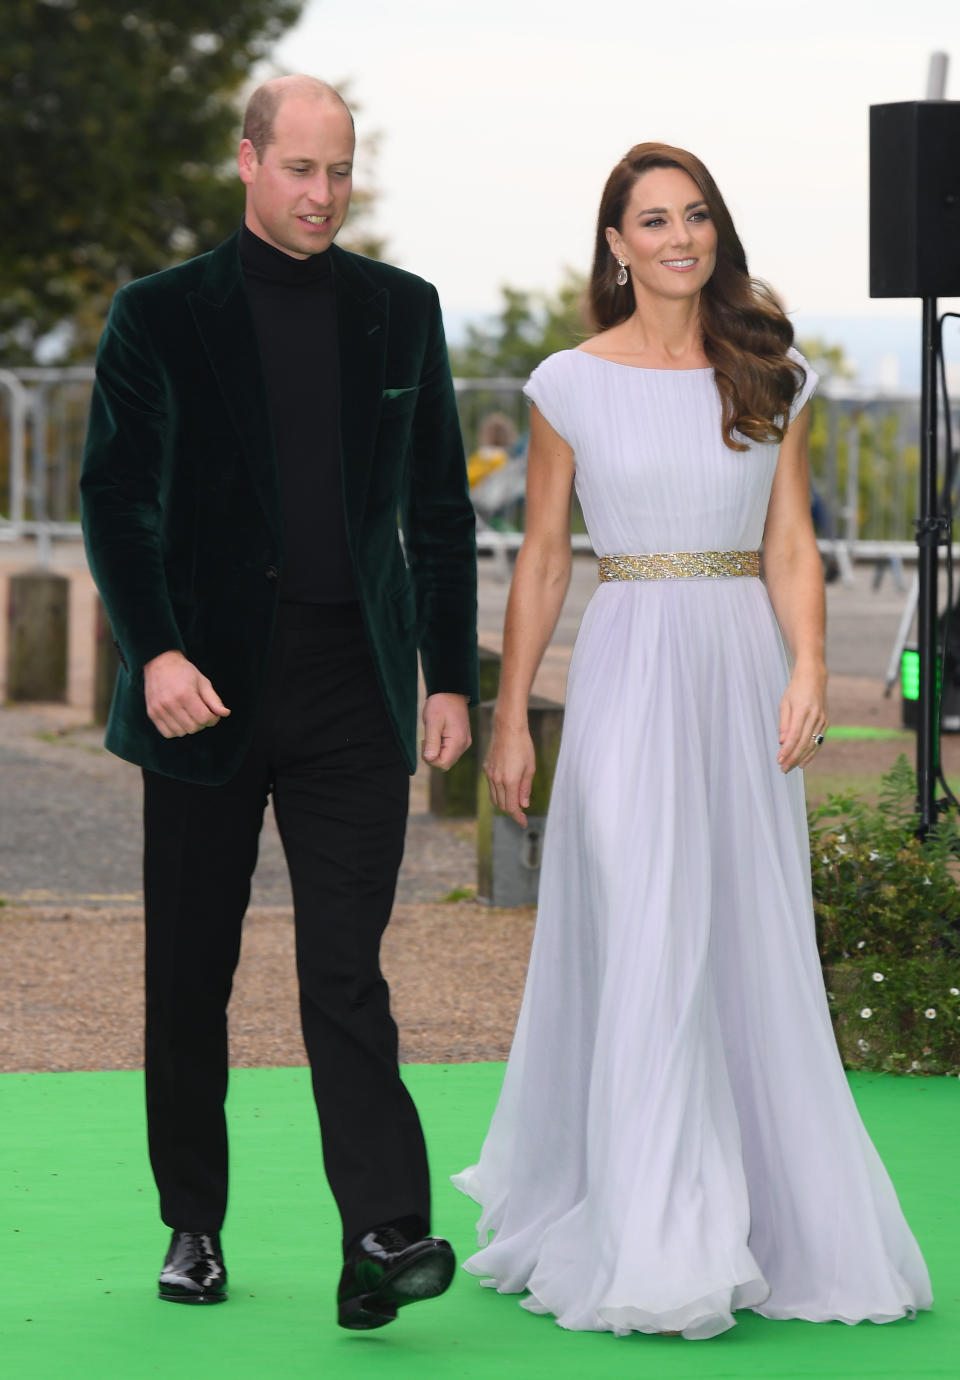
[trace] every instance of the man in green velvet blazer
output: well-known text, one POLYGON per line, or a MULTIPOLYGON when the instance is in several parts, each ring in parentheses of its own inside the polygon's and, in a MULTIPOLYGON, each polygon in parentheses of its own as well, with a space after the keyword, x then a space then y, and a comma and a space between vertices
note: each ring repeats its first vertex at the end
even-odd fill
POLYGON ((406 1303, 444 1291, 454 1270, 449 1244, 429 1235, 429 1187, 420 1123, 396 1072, 396 1035, 378 962, 380 936, 390 914, 406 819, 408 774, 416 768, 417 652, 426 682, 423 757, 447 769, 470 742, 467 706, 476 696, 476 552, 459 426, 436 291, 410 273, 343 251, 333 243, 349 203, 354 121, 337 93, 309 77, 269 81, 251 97, 238 158, 247 201, 244 226, 213 252, 119 290, 102 339, 81 487, 89 562, 106 605, 122 662, 107 732, 107 747, 143 769, 145 785, 145 891, 147 938, 147 1107, 151 1158, 171 1239, 159 1295, 174 1302, 219 1302, 227 1297, 220 1233, 226 1206, 226 1010, 265 800, 272 793, 293 883, 303 1026, 320 1118, 326 1169, 343 1218, 344 1269, 338 1293, 338 1321, 354 1329, 382 1326, 406 1303))

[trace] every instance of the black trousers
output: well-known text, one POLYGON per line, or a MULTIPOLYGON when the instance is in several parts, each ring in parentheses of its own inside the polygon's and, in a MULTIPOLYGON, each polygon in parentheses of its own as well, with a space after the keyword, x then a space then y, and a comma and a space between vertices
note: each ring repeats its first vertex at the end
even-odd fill
POLYGON ((146 1081, 149 1148, 164 1221, 175 1230, 216 1231, 222 1226, 227 1200, 228 1157, 224 1105, 228 1070, 227 1011, 266 801, 271 792, 292 883, 302 1026, 319 1116, 326 1172, 342 1217, 345 1244, 376 1225, 404 1218, 429 1228, 429 1186, 425 1147, 417 1113, 397 1071, 397 1033, 379 963, 380 940, 391 911, 406 826, 409 777, 385 710, 356 606, 281 605, 254 742, 238 773, 222 786, 201 786, 145 771, 146 1081))

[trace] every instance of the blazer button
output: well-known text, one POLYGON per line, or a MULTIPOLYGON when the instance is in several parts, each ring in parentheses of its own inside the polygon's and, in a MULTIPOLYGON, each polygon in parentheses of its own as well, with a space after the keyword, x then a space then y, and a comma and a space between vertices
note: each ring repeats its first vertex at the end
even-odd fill
POLYGON ((279 574, 277 567, 273 565, 266 566, 264 573, 266 578, 271 581, 276 580, 279 574))

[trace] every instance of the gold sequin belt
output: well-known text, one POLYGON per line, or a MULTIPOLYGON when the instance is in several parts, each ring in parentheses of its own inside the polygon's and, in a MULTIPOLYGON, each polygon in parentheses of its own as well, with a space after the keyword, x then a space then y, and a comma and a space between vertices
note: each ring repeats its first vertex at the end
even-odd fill
POLYGON ((759 577, 760 562, 758 551, 700 551, 634 555, 612 555, 599 558, 598 567, 600 581, 653 580, 696 578, 759 577))

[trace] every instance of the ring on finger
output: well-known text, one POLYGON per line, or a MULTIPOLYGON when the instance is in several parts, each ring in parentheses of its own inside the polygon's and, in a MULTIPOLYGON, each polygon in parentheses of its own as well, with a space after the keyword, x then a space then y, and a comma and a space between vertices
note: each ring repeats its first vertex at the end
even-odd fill
POLYGON ((818 748, 822 745, 825 739, 825 736, 823 732, 819 732, 812 736, 812 743, 818 748))

